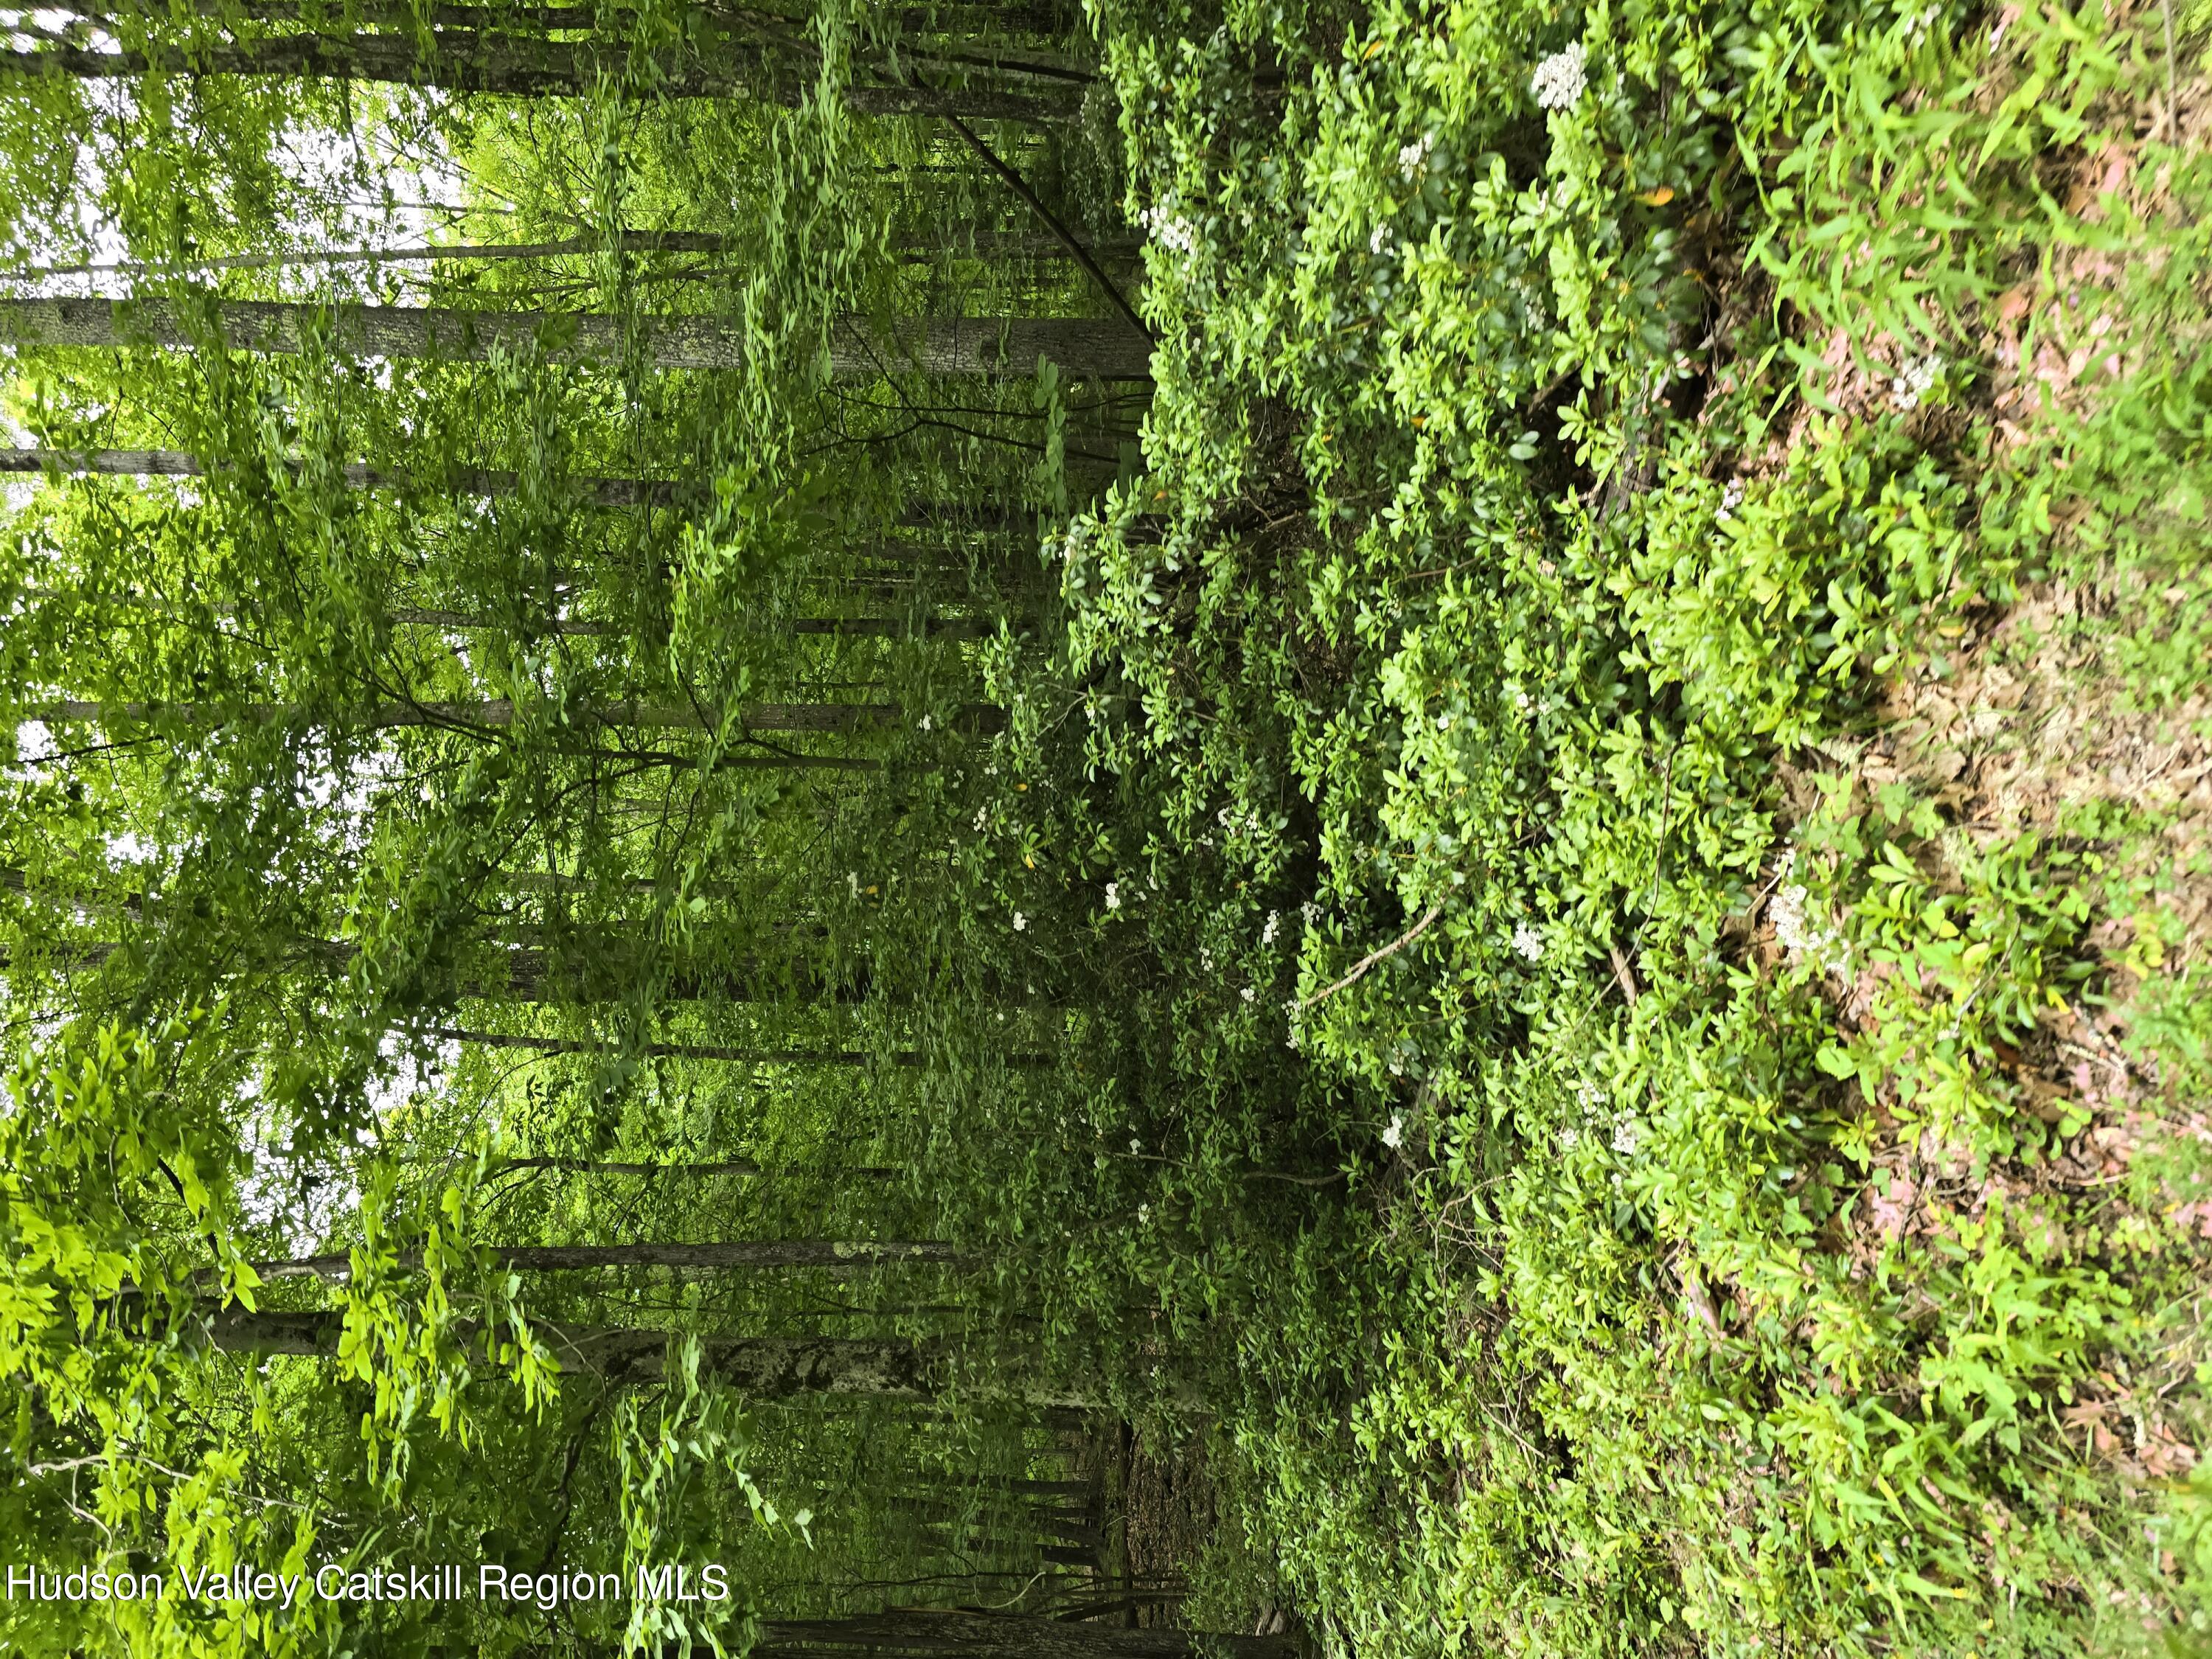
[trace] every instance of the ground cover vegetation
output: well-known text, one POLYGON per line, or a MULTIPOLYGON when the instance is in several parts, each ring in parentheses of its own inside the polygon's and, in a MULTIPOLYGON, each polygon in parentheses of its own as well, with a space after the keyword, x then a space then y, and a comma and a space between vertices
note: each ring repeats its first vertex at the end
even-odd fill
POLYGON ((1184 1656, 2189 1654, 2212 1643, 2203 1277, 2212 1237, 2212 584, 2204 562, 2209 86, 2203 5, 1441 4, 473 5, 66 3, 14 15, 0 88, 8 358, 0 930, 9 1069, 0 1121, 0 1364, 11 1383, 0 1522, 11 1562, 173 1576, 160 1600, 0 1601, 9 1652, 1184 1656), (176 1570, 375 1571, 444 1561, 617 1577, 624 1595, 258 1603, 177 1594, 176 1570), (634 1574, 714 1562, 732 1594, 702 1601, 634 1574))

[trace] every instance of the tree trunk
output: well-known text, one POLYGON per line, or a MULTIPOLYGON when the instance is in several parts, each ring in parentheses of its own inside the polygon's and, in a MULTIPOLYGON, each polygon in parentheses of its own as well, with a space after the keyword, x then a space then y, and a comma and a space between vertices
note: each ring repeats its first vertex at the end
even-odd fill
MULTIPOLYGON (((337 349, 368 357, 474 361, 539 349, 547 362, 614 363, 622 358, 623 319, 609 314, 490 311, 259 301, 212 301, 222 339, 231 349, 270 353, 299 353, 319 327, 337 349)), ((882 342, 855 324, 840 325, 831 344, 831 372, 839 380, 869 380, 902 370, 950 376, 1030 374, 1042 356, 1074 375, 1120 380, 1149 379, 1150 341, 1123 323, 1096 319, 895 319, 882 342)), ((172 302, 161 300, 0 299, 0 339, 19 346, 197 348, 204 343, 172 302)), ((639 323, 641 346, 653 366, 664 369, 741 369, 746 363, 744 331, 708 317, 672 314, 639 323)))
MULTIPOLYGON (((164 449, 59 450, 33 447, 0 448, 0 474, 87 473, 105 476, 203 477, 208 469, 190 452, 164 449)), ((711 486, 680 480, 579 475, 549 481, 556 488, 569 490, 584 504, 614 507, 666 505, 704 498, 711 486)), ((1034 530, 1036 511, 994 503, 926 501, 912 504, 894 520, 899 528, 973 533, 1034 530)), ((450 487, 461 494, 495 497, 515 494, 520 484, 517 473, 502 469, 459 468, 441 475, 407 475, 353 463, 340 469, 344 482, 356 488, 450 487)))
MULTIPOLYGON (((72 700, 43 705, 21 714, 52 723, 144 723, 166 717, 213 726, 241 720, 264 723, 281 720, 296 712, 281 705, 251 704, 226 708, 221 705, 111 703, 72 700)), ((517 709, 510 699, 469 702, 393 702, 364 708, 344 728, 356 732, 415 728, 455 730, 504 730, 517 724, 517 709)), ((896 704, 811 703, 751 705, 740 712, 739 728, 747 732, 848 734, 896 722, 904 712, 896 704)), ((714 717, 688 706, 623 701, 591 710, 589 719, 602 727, 702 731, 714 729, 714 717)), ((964 706, 957 717, 958 730, 996 730, 1005 713, 989 705, 964 706)))
POLYGON ((1161 1628, 1125 1629, 1039 1617, 938 1609, 909 1608, 850 1619, 764 1621, 751 1652, 756 1659, 824 1659, 825 1650, 862 1650, 875 1655, 949 1655, 957 1659, 1200 1659, 1216 1654, 1225 1659, 1292 1659, 1296 1646, 1290 1637, 1222 1636, 1161 1628))
MULTIPOLYGON (((603 71, 620 77, 627 53, 597 41, 556 40, 450 28, 430 36, 435 46, 426 53, 412 33, 270 35, 253 40, 198 43, 155 58, 142 51, 113 52, 46 44, 0 54, 17 76, 58 76, 94 80, 134 79, 160 69, 187 76, 320 78, 520 97, 590 95, 603 71)), ((1018 90, 978 86, 948 91, 901 86, 848 85, 841 96, 855 114, 955 116, 1042 122, 1073 118, 1082 107, 1082 85, 1049 83, 1018 90)), ((685 55, 662 53, 653 66, 653 94, 671 99, 747 99, 790 106, 799 104, 815 85, 812 73, 777 72, 761 64, 711 63, 685 55)))
MULTIPOLYGON (((0 450, 0 473, 40 474, 51 469, 64 475, 87 473, 104 476, 198 477, 207 475, 205 464, 189 452, 164 449, 56 450, 27 447, 0 450)), ((354 463, 339 469, 343 481, 353 488, 404 488, 441 483, 465 495, 492 496, 514 495, 520 486, 518 474, 507 470, 459 468, 440 477, 410 477, 354 463)), ((616 507, 663 505, 702 496, 705 491, 671 480, 580 476, 556 481, 585 504, 616 507)))
MULTIPOLYGON (((684 1043, 651 1043, 627 1051, 641 1057, 697 1059, 758 1064, 820 1065, 866 1066, 883 1061, 905 1067, 919 1066, 923 1061, 920 1051, 906 1050, 883 1056, 867 1051, 749 1048, 684 1043)), ((429 1030, 426 1035, 440 1039, 552 1054, 608 1054, 626 1052, 610 1043, 439 1027, 429 1030)))
MULTIPOLYGON (((522 1272, 580 1271, 609 1267, 656 1267, 707 1270, 798 1268, 848 1269, 904 1262, 965 1263, 974 1259, 950 1244, 931 1242, 770 1240, 698 1243, 491 1247, 498 1265, 522 1272)), ((352 1276, 350 1254, 335 1253, 301 1258, 255 1261, 253 1267, 264 1279, 310 1277, 339 1280, 352 1276)), ((502 1167, 530 1167, 531 1160, 513 1160, 502 1167)), ((649 1170, 655 1165, 621 1166, 649 1170)), ((403 1264, 412 1267, 419 1258, 410 1258, 403 1264)))
MULTIPOLYGON (((428 1029, 426 1035, 440 1039, 552 1054, 605 1054, 628 1052, 641 1057, 701 1059, 755 1064, 843 1066, 865 1067, 884 1063, 907 1068, 921 1066, 925 1058, 920 1050, 899 1050, 885 1054, 863 1050, 766 1049, 679 1043, 650 1043, 626 1052, 611 1043, 439 1027, 428 1029)), ((620 1170, 639 1174, 667 1172, 664 1166, 611 1164, 526 1159, 511 1162, 538 1167, 620 1170)), ((1054 1057, 1042 1052, 1019 1052, 1002 1056, 1003 1064, 1022 1068, 1052 1065, 1054 1057)), ((827 1173, 874 1175, 892 1173, 888 1171, 842 1170, 827 1173)), ((10 872, 0 868, 0 878, 10 872)))
MULTIPOLYGON (((119 261, 31 267, 21 273, 25 277, 111 274, 142 276, 179 273, 391 264, 507 260, 592 254, 606 249, 606 238, 586 234, 549 242, 435 245, 400 248, 340 248, 311 249, 161 262, 119 261)), ((625 230, 616 238, 615 247, 624 252, 713 252, 726 250, 732 239, 719 234, 625 230)))
POLYGON ((501 1159, 495 1168, 499 1173, 517 1170, 540 1170, 567 1173, 629 1175, 646 1178, 695 1177, 728 1173, 750 1176, 773 1176, 781 1178, 802 1178, 818 1176, 841 1181, 853 1178, 895 1180, 907 1172, 896 1169, 870 1166, 829 1166, 769 1168, 747 1159, 681 1164, 622 1162, 542 1156, 525 1156, 501 1159))
MULTIPOLYGON (((653 988, 669 1001, 848 1006, 866 1002, 877 994, 868 966, 845 975, 823 975, 803 961, 746 957, 723 963, 653 962, 608 946, 625 942, 601 934, 585 948, 560 952, 532 947, 504 949, 481 936, 470 939, 468 956, 488 969, 488 978, 444 981, 442 993, 427 994, 420 1012, 438 1006, 440 1001, 478 1000, 518 1005, 578 1006, 622 1002, 633 998, 657 967, 665 972, 653 988)), ((312 968, 333 976, 344 974, 362 949, 355 940, 294 936, 255 962, 230 960, 225 971, 284 973, 312 968)), ((19 954, 0 947, 0 973, 20 971, 33 963, 53 969, 93 969, 129 948, 125 940, 74 939, 19 954)), ((1060 993, 1042 994, 994 975, 994 1006, 1006 1009, 1073 1006, 1060 993)), ((1042 1063, 1035 1055, 1011 1055, 1011 1066, 1042 1063)), ((912 1000, 912 993, 900 992, 891 1000, 901 1006, 912 1000)))
MULTIPOLYGON (((782 630, 796 636, 908 638, 979 638, 995 629, 995 624, 982 617, 923 617, 909 620, 892 617, 813 617, 793 619, 782 625, 782 630)), ((392 622, 464 630, 489 628, 495 624, 483 618, 443 610, 396 606, 386 612, 392 622)), ((607 623, 557 618, 546 621, 545 632, 564 635, 598 636, 610 632, 607 623)))
MULTIPOLYGON (((930 1401, 943 1392, 954 1352, 943 1343, 882 1339, 709 1337, 702 1339, 707 1370, 757 1401, 775 1401, 811 1394, 898 1401, 930 1401)), ((337 1354, 345 1320, 342 1310, 250 1310, 234 1305, 204 1313, 200 1321, 209 1347, 227 1353, 331 1358, 337 1354)), ((580 1370, 616 1383, 656 1382, 661 1377, 667 1344, 675 1334, 665 1330, 573 1326, 539 1321, 532 1327, 569 1370, 580 1370)), ((1036 1405, 1076 1410, 1096 1409, 1102 1402, 1086 1395, 1041 1383, 1017 1384, 1006 1394, 1036 1405)), ((471 1321, 456 1321, 451 1329, 465 1344, 505 1334, 471 1321)))

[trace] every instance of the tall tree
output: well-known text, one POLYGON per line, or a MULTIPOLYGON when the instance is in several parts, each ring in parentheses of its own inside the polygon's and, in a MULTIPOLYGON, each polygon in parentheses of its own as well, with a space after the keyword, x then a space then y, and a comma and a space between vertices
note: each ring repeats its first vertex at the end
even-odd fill
MULTIPOLYGON (((496 354, 538 353, 549 362, 621 362, 627 328, 635 328, 648 362, 658 369, 743 369, 750 357, 744 330, 712 317, 672 316, 634 319, 599 313, 515 313, 256 301, 212 301, 203 306, 204 334, 169 300, 0 299, 0 338, 19 346, 191 348, 210 337, 234 349, 291 353, 307 349, 318 336, 332 349, 355 356, 482 361, 496 354)), ((841 380, 871 379, 902 370, 941 375, 1030 374, 1042 358, 1076 375, 1121 380, 1149 378, 1150 342, 1122 324, 1084 318, 975 319, 942 317, 894 319, 878 335, 853 325, 837 330, 829 354, 831 374, 841 380)))

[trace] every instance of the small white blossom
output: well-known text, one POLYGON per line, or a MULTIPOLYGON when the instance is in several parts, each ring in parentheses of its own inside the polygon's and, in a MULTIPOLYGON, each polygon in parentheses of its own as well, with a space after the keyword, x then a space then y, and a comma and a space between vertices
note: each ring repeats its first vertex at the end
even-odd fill
POLYGON ((1109 911, 1117 910, 1121 904, 1118 882, 1109 881, 1106 885, 1104 891, 1104 901, 1106 908, 1109 911))
POLYGON ((1531 89, 1540 108, 1547 111, 1566 109, 1579 100, 1586 88, 1587 54, 1579 41, 1540 61, 1532 79, 1531 89))
POLYGON ((983 833, 987 829, 988 810, 987 806, 979 808, 973 823, 973 830, 978 834, 983 833))
POLYGON ((1381 1139, 1384 1146, 1395 1151, 1400 1148, 1403 1142, 1403 1119, 1401 1114, 1394 1114, 1389 1124, 1381 1133, 1381 1139))
POLYGON ((1943 368, 1942 357, 1930 355, 1921 358, 1908 360, 1893 383, 1893 394, 1899 408, 1908 411, 1913 410, 1934 386, 1943 368))
POLYGON ((1143 1144, 1140 1139, 1133 1137, 1128 1143, 1129 1151, 1132 1155, 1142 1154, 1143 1144))
POLYGON ((1604 1101, 1605 1092, 1601 1086, 1593 1079, 1584 1079, 1577 1086, 1576 1100, 1586 1111, 1593 1110, 1604 1101))
POLYGON ((1401 148, 1398 153, 1398 166, 1402 175, 1410 179, 1425 163, 1433 151, 1436 141, 1433 135, 1425 135, 1419 139, 1401 148))
POLYGON ((925 713, 921 718, 919 722, 920 729, 924 732, 930 732, 933 728, 933 718, 925 713))
POLYGON ((1024 913, 1016 910, 1012 917, 1013 930, 1018 933, 1025 931, 1028 926, 1028 920, 1024 913))
POLYGON ((1263 927, 1261 942, 1263 946, 1271 945, 1278 935, 1281 914, 1278 911, 1270 911, 1263 927))
POLYGON ((1632 1119, 1624 1118, 1614 1125, 1611 1142, 1613 1152, 1625 1156, 1632 1156, 1636 1152, 1640 1143, 1638 1127, 1632 1119))
POLYGON ((1370 242, 1370 254, 1379 255, 1383 252, 1392 236, 1391 228, 1386 224, 1377 224, 1371 234, 1370 242))
POLYGON ((1813 913, 1807 887, 1789 878, 1795 869, 1796 855, 1793 851, 1784 861, 1781 887, 1769 904, 1768 913, 1778 939, 1793 962, 1808 961, 1822 969, 1841 971, 1848 965, 1850 951, 1840 931, 1826 915, 1813 913))
POLYGON ((1151 1215, 1151 1206, 1147 1204, 1139 1204, 1137 1212, 1137 1219, 1139 1225, 1148 1224, 1151 1215))
POLYGON ((1539 927, 1525 920, 1516 924, 1511 938, 1511 949, 1531 963, 1540 962, 1545 953, 1545 940, 1543 932, 1539 927))
POLYGON ((1240 998, 1243 1002, 1249 1004, 1254 1001, 1255 995, 1254 988, 1248 986, 1240 989, 1240 998))
POLYGON ((1726 484, 1717 515, 1718 521, 1726 522, 1732 520, 1735 509, 1741 503, 1744 495, 1744 487, 1741 480, 1731 478, 1726 484))
POLYGON ((1187 256, 1195 253, 1197 246, 1197 234, 1188 219, 1176 213, 1169 204, 1161 202, 1145 210, 1139 217, 1155 241, 1173 252, 1187 256))
POLYGON ((1581 1137, 1580 1130, 1570 1126, 1559 1131, 1557 1138, 1558 1144, 1563 1152, 1571 1152, 1578 1146, 1581 1137))

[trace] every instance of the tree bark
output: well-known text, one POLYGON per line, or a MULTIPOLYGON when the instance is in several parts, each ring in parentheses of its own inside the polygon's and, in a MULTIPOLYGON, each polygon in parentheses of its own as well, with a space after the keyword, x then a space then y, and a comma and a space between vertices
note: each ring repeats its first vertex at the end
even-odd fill
MULTIPOLYGON (((556 40, 468 29, 446 29, 433 34, 434 48, 425 52, 412 33, 278 34, 252 40, 197 43, 156 58, 142 51, 107 52, 46 43, 0 53, 0 63, 17 76, 58 76, 91 80, 135 79, 161 70, 192 76, 320 78, 527 98, 589 95, 603 71, 621 76, 627 52, 594 40, 556 40)), ((902 86, 854 85, 845 88, 841 100, 854 113, 881 116, 957 114, 971 118, 1044 122, 1071 118, 1080 112, 1084 89, 1079 83, 1048 83, 1017 90, 986 86, 947 91, 902 86)), ((814 87, 811 73, 776 72, 769 68, 663 52, 653 65, 653 92, 671 99, 748 99, 788 106, 799 105, 814 87)))
MULTIPOLYGON (((610 1267, 657 1267, 704 1270, 802 1268, 848 1269, 905 1262, 964 1263, 973 1259, 954 1246, 936 1242, 769 1240, 696 1243, 491 1247, 498 1265, 522 1272, 580 1271, 610 1267)), ((339 1280, 352 1276, 350 1254, 333 1253, 307 1257, 256 1261, 252 1266, 265 1279, 309 1277, 339 1280)), ((529 1167, 534 1160, 509 1160, 502 1168, 529 1167)), ((628 1168, 648 1170, 655 1166, 635 1165, 628 1168)))
MULTIPOLYGON (((230 349, 297 354, 319 328, 337 349, 368 357, 476 361, 536 350, 550 362, 617 362, 623 354, 623 319, 607 313, 473 311, 425 307, 239 300, 211 301, 221 339, 230 349)), ((1096 319, 896 319, 881 342, 853 323, 839 326, 831 343, 831 373, 838 380, 869 380, 902 370, 947 376, 1027 375, 1045 357, 1074 375, 1125 380, 1149 379, 1151 343, 1123 323, 1096 319)), ((0 339, 21 346, 197 348, 204 342, 167 300, 0 299, 0 339)), ((742 368, 747 363, 744 331, 704 316, 670 314, 641 323, 641 346, 653 366, 662 369, 718 370, 742 368)))

